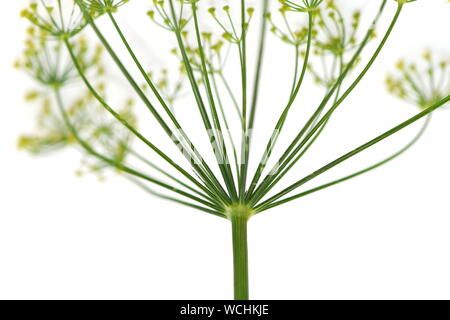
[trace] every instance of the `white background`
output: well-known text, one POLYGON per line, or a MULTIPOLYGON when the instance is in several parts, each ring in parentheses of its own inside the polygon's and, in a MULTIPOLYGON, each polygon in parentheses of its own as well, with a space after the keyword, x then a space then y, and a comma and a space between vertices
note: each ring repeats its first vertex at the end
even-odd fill
MULTIPOLYGON (((101 183, 94 177, 77 178, 74 174, 79 158, 75 150, 33 158, 16 150, 16 141, 19 134, 32 129, 31 107, 23 102, 23 92, 32 86, 30 80, 10 67, 22 48, 24 23, 18 16, 25 1, 7 1, 2 6, 0 17, 2 43, 0 53, 1 114, 0 121, 0 299, 227 299, 232 297, 232 260, 230 226, 226 221, 150 197, 119 177, 101 183)), ((445 109, 436 113, 424 138, 407 154, 381 169, 343 184, 301 199, 253 218, 249 227, 251 297, 255 299, 450 299, 450 205, 448 201, 450 188, 449 115, 445 109)), ((311 169, 318 167, 414 114, 416 109, 385 94, 383 76, 400 56, 418 56, 424 47, 435 48, 437 52, 450 58, 450 43, 448 39, 450 6, 441 0, 420 0, 407 6, 393 35, 371 74, 346 102, 345 110, 329 128, 341 131, 340 135, 329 134, 317 152, 323 156, 311 169)), ((388 141, 373 150, 372 156, 334 170, 323 181, 351 172, 390 152, 393 146, 388 141)), ((291 68, 286 59, 274 56, 276 60, 268 68, 291 68)), ((413 132, 408 131, 389 141, 395 144, 408 139, 413 132)), ((263 92, 277 91, 279 81, 272 79, 263 92)), ((152 35, 139 27, 139 35, 148 39, 152 35)), ((395 1, 390 1, 389 16, 395 9, 395 1)), ((273 121, 273 115, 269 111, 264 117, 273 121)))

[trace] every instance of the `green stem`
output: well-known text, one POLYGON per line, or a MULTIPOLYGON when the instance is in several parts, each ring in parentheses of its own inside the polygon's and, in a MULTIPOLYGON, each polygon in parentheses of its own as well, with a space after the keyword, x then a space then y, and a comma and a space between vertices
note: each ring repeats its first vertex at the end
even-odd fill
POLYGON ((249 300, 249 290, 248 267, 248 258, 247 235, 247 229, 248 217, 244 216, 236 215, 231 217, 232 229, 233 251, 234 280, 234 296, 235 300, 249 300))
MULTIPOLYGON (((258 102, 260 84, 266 44, 267 24, 268 20, 266 17, 266 15, 269 10, 269 0, 264 0, 263 5, 262 21, 261 25, 259 42, 257 63, 256 64, 256 71, 254 76, 253 85, 252 101, 251 102, 249 119, 248 123, 249 133, 249 150, 252 137, 252 131, 254 124, 258 102)), ((247 164, 250 159, 246 159, 247 164)))
POLYGON ((240 59, 241 63, 241 75, 242 97, 242 121, 241 126, 242 130, 241 141, 241 155, 240 176, 238 177, 239 193, 239 198, 241 202, 244 197, 246 186, 247 174, 248 168, 247 159, 249 143, 247 131, 248 130, 247 123, 247 53, 247 28, 245 19, 246 7, 245 1, 241 0, 241 35, 240 42, 238 43, 240 59))

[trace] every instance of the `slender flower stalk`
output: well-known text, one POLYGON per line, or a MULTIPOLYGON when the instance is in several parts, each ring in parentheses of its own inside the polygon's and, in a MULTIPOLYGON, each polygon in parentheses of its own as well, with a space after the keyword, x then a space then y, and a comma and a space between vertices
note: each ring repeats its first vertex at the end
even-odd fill
POLYGON ((421 64, 413 64, 401 59, 386 81, 388 91, 399 98, 416 105, 420 112, 358 147, 347 152, 289 185, 284 184, 288 175, 293 176, 295 167, 311 152, 311 148, 326 131, 327 126, 337 110, 346 106, 350 95, 359 87, 376 63, 410 0, 379 0, 379 9, 374 12, 367 30, 362 30, 364 15, 359 11, 348 12, 334 0, 280 0, 278 7, 269 0, 263 0, 255 9, 245 0, 231 2, 206 8, 204 0, 153 0, 146 17, 177 45, 168 56, 176 60, 176 69, 152 67, 143 62, 121 21, 121 8, 134 2, 125 0, 41 0, 33 3, 20 14, 30 21, 24 52, 14 65, 36 80, 36 89, 26 92, 26 99, 40 106, 35 133, 23 135, 19 140, 19 147, 34 153, 48 152, 70 146, 76 146, 83 154, 83 166, 78 173, 94 172, 103 179, 109 167, 128 181, 150 195, 228 220, 231 225, 235 299, 243 300, 250 299, 247 230, 250 218, 275 207, 352 179, 385 165, 411 149, 420 139, 430 124, 432 112, 448 104, 450 100, 450 63, 447 57, 437 61, 432 51, 426 51, 421 64), (423 123, 414 137, 396 152, 348 175, 315 187, 300 188, 324 173, 418 121, 423 123), (265 65, 272 62, 265 54, 270 33, 283 41, 279 44, 290 46, 293 56, 286 96, 279 99, 278 105, 261 107, 265 93, 260 88, 266 76, 265 65), (296 127, 296 136, 286 141, 285 130, 294 109, 302 109, 311 83, 318 85, 324 91, 306 122, 296 127), (264 150, 255 150, 254 133, 260 112, 269 112, 273 119, 268 141, 264 141, 264 150), (112 65, 105 66, 104 53, 128 85, 125 99, 110 98, 112 65), (165 143, 138 127, 148 119, 135 111, 140 106, 166 137, 165 143), (178 110, 190 107, 200 120, 197 131, 187 130, 186 121, 178 110), (273 166, 274 154, 281 140, 286 146, 273 166), (207 150, 203 150, 197 140, 207 139, 207 150), (389 24, 380 25, 383 16, 388 16, 389 24), (112 34, 106 31, 105 23, 111 26, 112 34), (376 41, 375 49, 369 49, 369 43, 376 41), (377 38, 375 30, 385 30, 377 38), (113 36, 120 41, 113 45, 113 36), (229 71, 238 70, 238 77, 229 71), (176 149, 177 158, 169 149, 176 149))

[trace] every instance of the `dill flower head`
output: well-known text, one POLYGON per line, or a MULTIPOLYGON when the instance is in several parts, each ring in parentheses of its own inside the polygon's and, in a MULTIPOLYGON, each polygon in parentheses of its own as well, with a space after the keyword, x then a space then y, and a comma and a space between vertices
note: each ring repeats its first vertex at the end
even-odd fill
MULTIPOLYGON (((136 50, 113 13, 128 0, 36 0, 22 13, 35 27, 30 28, 24 55, 15 64, 39 82, 38 89, 27 92, 26 100, 39 103, 37 128, 34 133, 19 138, 19 147, 37 154, 74 145, 83 151, 83 169, 78 172, 92 171, 103 177, 104 168, 116 168, 126 178, 150 194, 231 221, 233 244, 235 299, 248 300, 247 223, 252 216, 359 176, 386 164, 407 151, 422 135, 428 124, 429 117, 413 140, 394 154, 363 169, 312 188, 296 191, 321 175, 402 130, 450 101, 449 62, 435 62, 430 53, 424 55, 425 66, 398 64, 398 76, 391 76, 387 82, 391 92, 404 99, 409 99, 427 109, 305 175, 297 177, 293 169, 302 160, 340 108, 344 107, 349 96, 362 82, 379 57, 397 23, 404 4, 414 0, 397 0, 397 10, 375 50, 365 50, 391 1, 382 0, 367 30, 360 31, 361 14, 357 11, 347 14, 332 0, 280 0, 281 28, 269 13, 271 0, 260 0, 262 11, 248 7, 246 0, 152 0, 153 6, 147 14, 152 21, 170 32, 178 46, 172 52, 178 61, 159 71, 162 62, 152 58, 156 66, 149 68, 138 57, 145 54, 136 50), (154 120, 146 128, 159 130, 163 135, 140 132, 132 109, 133 100, 120 101, 114 92, 106 90, 105 81, 118 79, 104 77, 100 47, 92 49, 83 37, 74 37, 87 23, 128 85, 122 86, 138 98, 154 120), (279 53, 269 61, 265 57, 269 23, 273 33, 294 47, 293 66, 282 77, 264 71, 268 62, 276 68, 284 57, 279 53), (292 112, 303 95, 304 80, 311 74, 318 84, 326 88, 323 96, 314 94, 318 106, 312 114, 307 109, 305 122, 292 112), (258 116, 263 94, 270 98, 268 108, 263 108, 274 126, 261 122, 258 116), (261 21, 256 46, 248 31, 253 15, 261 21), (285 95, 271 99, 277 89, 273 84, 287 77, 289 82, 285 95), (182 95, 185 81, 189 96, 180 104, 186 109, 176 114, 173 101, 182 95), (367 63, 353 80, 348 76, 366 52, 368 56, 367 63), (141 153, 132 147, 132 136, 151 154, 141 153), (110 22, 110 29, 92 20, 100 15, 110 22), (295 127, 296 136, 282 132, 289 122, 295 127), (67 85, 78 79, 82 80, 85 90, 67 85), (204 26, 209 21, 219 30, 216 35, 204 26), (171 85, 172 71, 179 77, 179 82, 171 85), (235 64, 224 71, 226 57, 235 64), (255 139, 262 140, 264 149, 255 147, 255 139), (301 27, 292 29, 294 15, 301 27), (253 134, 257 126, 264 130, 262 135, 253 134), (106 33, 112 29, 113 37, 110 41, 106 33), (151 156, 162 162, 162 166, 153 162, 151 156), (213 7, 201 7, 205 4, 214 3, 213 7), (236 70, 239 76, 227 73, 236 70), (146 185, 157 187, 155 191, 146 185), (266 76, 268 88, 263 81, 266 76)), ((161 49, 166 43, 159 43, 151 49, 161 49)))
MULTIPOLYGON (((201 50, 196 40, 190 39, 189 32, 184 32, 183 37, 185 44, 186 53, 191 64, 194 70, 201 70, 202 66, 202 54, 204 54, 208 62, 206 66, 208 73, 219 73, 223 70, 226 60, 227 51, 223 49, 228 43, 220 35, 212 32, 201 32, 202 50, 201 50)), ((176 56, 178 61, 183 61, 179 51, 175 49, 171 52, 176 56)))
POLYGON ((101 15, 107 12, 116 12, 119 7, 129 2, 129 0, 73 0, 76 2, 85 9, 86 9, 88 13, 92 16, 96 16, 101 15))
MULTIPOLYGON (((67 115, 80 136, 91 146, 113 159, 118 163, 123 163, 129 153, 132 135, 110 116, 91 94, 86 92, 74 97, 66 110, 67 115)), ((79 144, 65 123, 51 94, 44 90, 40 91, 32 90, 25 95, 26 101, 38 105, 36 127, 33 133, 23 134, 18 141, 18 148, 34 154, 41 154, 59 150, 79 144)), ((99 174, 102 169, 107 168, 105 163, 86 155, 82 161, 82 168, 79 172, 92 171, 99 174)), ((136 124, 136 119, 133 110, 133 100, 127 98, 122 107, 118 112, 129 124, 136 124)), ((105 85, 100 81, 96 88, 101 92, 105 92, 105 85)))
POLYGON ((286 6, 281 6, 278 11, 281 16, 282 20, 281 24, 277 23, 274 18, 272 13, 268 12, 265 16, 271 26, 270 30, 273 34, 284 42, 296 46, 300 46, 306 43, 307 39, 308 32, 308 28, 303 25, 298 26, 294 26, 288 16, 289 11, 286 6))
MULTIPOLYGON (((92 148, 98 150, 117 163, 123 163, 129 153, 129 149, 132 139, 132 134, 110 115, 88 89, 81 92, 76 88, 69 85, 81 78, 60 38, 51 37, 46 31, 31 26, 27 32, 27 37, 23 54, 15 63, 16 67, 24 71, 41 85, 38 88, 27 92, 24 100, 38 105, 36 127, 34 132, 22 135, 18 141, 18 148, 26 150, 34 154, 39 154, 62 149, 66 147, 77 146, 80 138, 92 148), (67 104, 64 110, 65 120, 61 113, 61 106, 53 94, 55 90, 64 91, 64 99, 67 104), (70 121, 72 128, 68 127, 66 120, 70 121), (73 129, 78 133, 74 137, 73 129)), ((105 76, 105 70, 102 60, 103 47, 90 45, 86 38, 79 36, 71 41, 70 47, 73 55, 83 73, 89 74, 98 93, 106 98, 107 92, 104 82, 105 76)), ((137 121, 133 111, 134 100, 126 99, 120 108, 120 101, 117 105, 117 114, 131 125, 135 125, 137 121)), ((109 166, 105 162, 97 159, 86 153, 82 163, 83 169, 78 172, 92 171, 100 175, 103 169, 109 166)))
MULTIPOLYGON (((66 111, 80 138, 90 145, 90 147, 96 150, 119 164, 123 164, 127 159, 131 151, 131 145, 133 141, 133 136, 131 132, 122 126, 119 122, 114 120, 110 114, 106 111, 90 93, 86 93, 75 100, 71 106, 66 111)), ((85 154, 81 164, 83 166, 77 171, 79 173, 93 172, 103 179, 103 170, 111 167, 110 165, 94 157, 89 154, 85 154)), ((133 111, 134 100, 130 98, 124 100, 117 112, 120 116, 131 125, 136 127, 137 123, 137 118, 133 111)), ((100 81, 98 88, 99 92, 106 91, 104 83, 100 81)))
POLYGON ((38 105, 38 109, 36 119, 36 131, 33 133, 21 135, 17 143, 18 148, 22 150, 26 150, 34 154, 41 154, 60 149, 71 144, 75 141, 64 125, 52 110, 52 102, 49 96, 45 92, 32 90, 26 93, 25 100, 38 105))
POLYGON ((185 8, 192 3, 194 4, 196 2, 186 1, 177 1, 173 3, 174 7, 173 9, 175 12, 179 12, 179 16, 175 18, 173 15, 172 8, 168 3, 168 1, 160 0, 152 0, 152 8, 147 12, 147 16, 157 25, 162 28, 169 31, 175 31, 176 29, 183 30, 189 22, 191 17, 187 17, 185 8))
POLYGON ((328 1, 326 6, 317 11, 317 24, 316 22, 317 35, 315 39, 316 50, 322 53, 323 52, 339 56, 355 48, 359 44, 357 37, 361 20, 361 13, 359 10, 355 10, 350 16, 344 16, 340 8, 332 1, 328 1))
MULTIPOLYGON (((50 37, 46 31, 31 26, 27 31, 28 36, 25 41, 25 48, 20 58, 16 60, 15 67, 23 70, 38 82, 44 85, 59 87, 71 82, 79 78, 78 72, 76 70, 61 41, 56 40, 50 37)), ((84 37, 80 37, 72 42, 73 51, 83 69, 95 69, 97 73, 103 73, 103 67, 101 63, 102 47, 98 46, 94 48, 90 48, 87 41, 84 37)))
MULTIPOLYGON (((334 0, 328 0, 323 6, 319 6, 322 1, 313 5, 314 10, 311 10, 313 19, 313 35, 316 54, 329 53, 336 55, 341 55, 353 49, 359 44, 357 37, 361 20, 361 14, 359 10, 353 11, 351 15, 344 14, 334 0)), ((268 13, 266 16, 272 26, 271 31, 282 40, 288 43, 296 45, 304 44, 306 41, 308 30, 305 19, 303 21, 299 19, 299 16, 294 14, 292 18, 288 17, 288 12, 293 11, 285 4, 291 1, 279 1, 283 4, 279 9, 283 21, 284 27, 279 26, 272 18, 272 14, 268 13), (304 24, 298 28, 293 27, 293 22, 304 24)))
POLYGON ((403 59, 399 60, 396 65, 395 72, 388 75, 386 79, 386 85, 389 92, 401 99, 416 105, 421 108, 425 109, 439 101, 450 93, 450 60, 439 60, 434 57, 430 51, 426 50, 422 55, 421 61, 417 62, 407 62, 403 59))
MULTIPOLYGON (((185 70, 181 65, 178 70, 178 77, 176 81, 172 81, 175 75, 166 68, 147 73, 149 78, 154 84, 159 91, 162 97, 165 99, 172 110, 174 112, 173 106, 176 100, 188 94, 186 91, 185 84, 186 79, 187 79, 185 70)), ((148 84, 144 82, 141 86, 143 90, 147 93, 150 89, 148 84)))
POLYGON ((41 0, 41 1, 31 2, 29 6, 21 11, 21 16, 29 20, 34 25, 47 33, 56 37, 71 37, 83 30, 87 23, 82 12, 81 11, 75 0, 70 1, 54 0, 41 0))
POLYGON ((314 11, 318 9, 318 8, 324 0, 305 0, 299 1, 283 0, 279 0, 279 1, 283 6, 286 10, 290 10, 300 12, 305 12, 314 11))
POLYGON ((348 67, 350 71, 358 65, 360 57, 352 58, 359 47, 364 46, 375 37, 374 26, 365 33, 361 31, 361 13, 358 9, 346 14, 334 0, 307 2, 309 10, 292 10, 292 1, 280 1, 282 5, 278 10, 281 17, 281 23, 277 23, 275 17, 270 13, 265 15, 271 26, 272 33, 286 43, 295 46, 297 58, 307 61, 307 69, 314 79, 315 83, 328 89, 333 87, 342 71, 348 67), (296 14, 299 12, 309 12, 308 16, 296 14), (301 27, 294 27, 295 23, 301 27))
MULTIPOLYGON (((195 33, 195 24, 198 24, 200 19, 196 23, 194 17, 198 16, 199 9, 197 4, 200 0, 187 0, 172 2, 161 0, 152 0, 153 4, 152 9, 147 12, 147 16, 156 24, 164 29, 175 32, 178 30, 183 33, 190 32, 195 33), (189 31, 189 26, 191 27, 189 31)), ((246 7, 244 12, 245 14, 244 21, 233 19, 233 12, 234 8, 227 4, 221 4, 221 6, 211 6, 205 11, 217 25, 221 33, 222 39, 228 42, 237 44, 241 42, 248 29, 255 11, 254 7, 246 7)), ((215 42, 215 50, 220 49, 222 42, 215 42)), ((208 37, 209 33, 202 32, 202 37, 208 37)), ((207 22, 202 17, 201 24, 207 22)))
MULTIPOLYGON (((344 13, 338 5, 332 0, 328 0, 324 6, 319 8, 315 15, 316 22, 314 25, 315 31, 313 56, 311 63, 307 66, 316 83, 326 88, 330 88, 336 81, 339 75, 342 71, 349 63, 356 49, 365 41, 369 41, 375 38, 375 32, 371 29, 367 34, 368 38, 360 39, 361 13, 358 9, 348 13, 344 13)), ((359 59, 352 66, 353 69, 359 63, 359 59)))

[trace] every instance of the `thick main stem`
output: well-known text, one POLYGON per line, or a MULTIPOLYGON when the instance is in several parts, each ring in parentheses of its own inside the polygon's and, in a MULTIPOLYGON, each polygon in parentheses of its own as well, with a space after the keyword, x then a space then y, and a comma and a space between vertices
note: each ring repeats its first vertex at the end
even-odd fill
POLYGON ((235 300, 249 300, 249 290, 248 267, 248 258, 247 235, 247 229, 248 217, 238 215, 230 217, 232 225, 233 253, 234 277, 234 296, 235 300))

